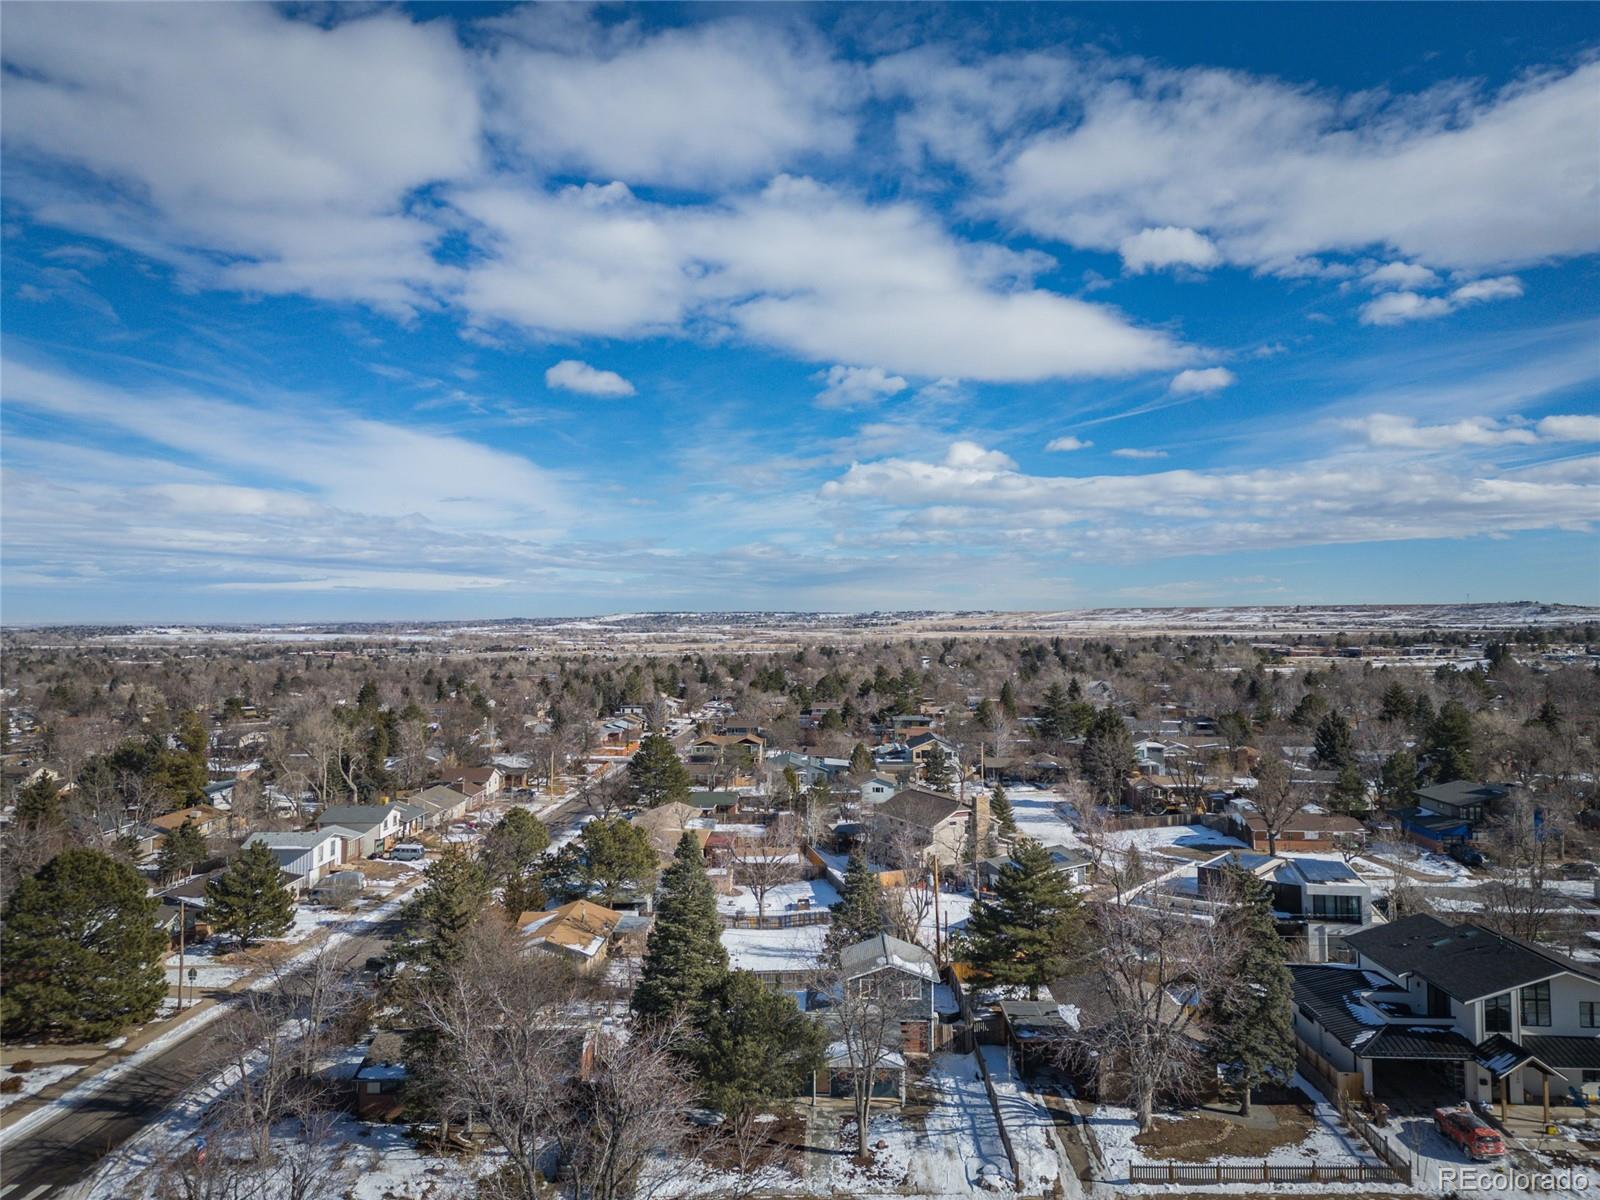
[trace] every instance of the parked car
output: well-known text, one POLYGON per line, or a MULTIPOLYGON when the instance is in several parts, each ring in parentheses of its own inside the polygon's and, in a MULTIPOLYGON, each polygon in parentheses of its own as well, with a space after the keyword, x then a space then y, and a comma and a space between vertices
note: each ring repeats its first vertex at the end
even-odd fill
POLYGON ((1480 868, 1486 865, 1487 861, 1483 853, 1467 842, 1458 842, 1449 847, 1448 853, 1450 858, 1469 868, 1480 868))
POLYGON ((388 858, 399 861, 414 861, 422 859, 425 855, 425 847, 418 843, 405 842, 395 845, 389 853, 388 858))
POLYGON ((1561 866, 1557 872, 1560 878, 1567 880, 1589 880, 1600 878, 1600 866, 1592 862, 1570 862, 1561 866))
POLYGON ((1506 1151, 1503 1139, 1496 1129, 1465 1107, 1435 1108, 1434 1117, 1436 1127, 1441 1134, 1456 1144, 1473 1160, 1482 1161, 1503 1157, 1506 1151))

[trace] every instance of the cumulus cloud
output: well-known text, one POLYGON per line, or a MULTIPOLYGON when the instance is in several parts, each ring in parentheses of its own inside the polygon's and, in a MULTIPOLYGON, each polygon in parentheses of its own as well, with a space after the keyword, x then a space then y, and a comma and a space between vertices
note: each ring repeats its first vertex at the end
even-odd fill
POLYGON ((1396 261, 1388 263, 1367 272, 1361 281, 1374 290, 1393 289, 1425 289, 1435 287, 1439 281, 1436 272, 1419 264, 1396 261))
POLYGON ((1169 389, 1173 394, 1180 395, 1204 394, 1221 390, 1230 386, 1237 381, 1236 375, 1226 368, 1220 367, 1199 369, 1187 369, 1177 374, 1170 383, 1169 389))
POLYGON ((1069 435, 1053 439, 1046 444, 1045 448, 1046 452, 1073 452, 1091 447, 1095 443, 1069 435))
POLYGON ((1519 81, 1486 96, 1463 84, 1381 102, 1213 68, 1179 69, 1127 61, 1085 74, 1076 92, 1076 119, 1046 125, 1004 155, 992 208, 1038 234, 1086 248, 1113 251, 1148 229, 1188 229, 1211 240, 1222 260, 1270 271, 1319 271, 1318 256, 1380 250, 1427 267, 1481 270, 1594 252, 1600 245, 1600 227, 1594 220, 1592 129, 1600 118, 1600 62, 1519 81))
POLYGON ((1362 324, 1389 325, 1444 316, 1464 306, 1484 302, 1521 297, 1524 293, 1522 282, 1513 275, 1467 282, 1444 295, 1427 296, 1411 291, 1386 292, 1366 303, 1359 311, 1362 324))
POLYGON ((1111 451, 1112 457, 1131 460, 1147 460, 1162 459, 1168 456, 1166 451, 1138 448, 1119 448, 1111 451))
POLYGON ((1600 416, 1590 415, 1553 415, 1539 420, 1537 428, 1542 436, 1556 441, 1600 442, 1600 416))
POLYGON ((618 397, 634 395, 636 390, 632 384, 616 372, 598 369, 581 361, 568 359, 560 361, 545 371, 546 386, 598 397, 618 397))
POLYGON ((567 187, 553 194, 501 186, 459 190, 451 200, 473 223, 473 237, 484 253, 463 279, 458 302, 480 322, 509 324, 543 334, 643 335, 714 319, 731 325, 749 339, 812 360, 877 364, 885 372, 997 381, 1124 374, 1182 364, 1193 352, 1162 333, 1135 326, 1114 310, 1033 286, 1032 277, 1053 264, 1047 256, 957 240, 925 209, 907 202, 873 205, 815 180, 785 176, 758 192, 715 205, 674 205, 646 202, 622 185, 567 187))
POLYGON ((1017 464, 1003 452, 987 449, 971 440, 958 440, 950 445, 944 460, 944 466, 951 469, 985 472, 1013 471, 1017 464))
POLYGON ((816 381, 824 383, 825 387, 817 396, 818 403, 824 407, 837 408, 855 407, 874 403, 884 398, 902 393, 909 385, 905 379, 888 373, 877 367, 866 368, 836 365, 811 377, 816 381))
POLYGON ((515 35, 498 44, 487 60, 497 129, 541 170, 566 169, 593 177, 698 188, 739 183, 776 173, 808 155, 847 151, 854 139, 854 107, 863 89, 855 70, 836 59, 818 35, 795 24, 734 19, 643 33, 633 29, 604 31, 596 24, 562 29, 558 45, 541 36, 537 22, 509 25, 515 35))
POLYGON ((1202 270, 1209 269, 1221 263, 1221 256, 1215 244, 1207 237, 1190 229, 1171 226, 1147 229, 1122 240, 1117 248, 1129 273, 1137 274, 1172 266, 1184 266, 1202 270))

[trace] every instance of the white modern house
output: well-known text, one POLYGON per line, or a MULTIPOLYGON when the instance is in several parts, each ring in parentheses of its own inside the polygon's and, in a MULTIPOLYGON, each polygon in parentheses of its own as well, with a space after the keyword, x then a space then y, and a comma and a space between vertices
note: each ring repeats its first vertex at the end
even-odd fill
POLYGON ((343 863, 343 849, 346 832, 335 827, 314 831, 265 832, 252 833, 242 844, 246 848, 258 844, 265 845, 273 854, 285 874, 293 877, 292 886, 298 891, 305 891, 317 885, 331 869, 343 863))

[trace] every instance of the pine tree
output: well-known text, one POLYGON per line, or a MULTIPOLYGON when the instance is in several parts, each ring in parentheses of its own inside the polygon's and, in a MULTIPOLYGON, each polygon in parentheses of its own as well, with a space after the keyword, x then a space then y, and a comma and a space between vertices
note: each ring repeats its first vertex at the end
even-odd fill
POLYGON ((167 991, 163 963, 168 947, 167 935, 155 925, 160 903, 148 895, 146 884, 134 869, 97 850, 75 849, 63 852, 17 886, 6 903, 0 938, 0 955, 5 965, 5 988, 0 994, 0 1021, 7 1037, 56 1038, 71 1041, 103 1040, 154 1016, 167 991))
POLYGON ((1355 764, 1355 757, 1351 727, 1345 717, 1336 711, 1330 711, 1321 718, 1316 728, 1313 740, 1314 754, 1320 766, 1325 769, 1337 771, 1355 764))
POLYGON ((1016 827, 1013 809, 1003 785, 997 783, 993 790, 990 803, 990 809, 992 818, 1002 834, 1008 837, 1015 835, 1016 827))
POLYGON ((167 881, 190 874, 207 856, 206 842, 193 819, 186 819, 183 823, 167 834, 158 858, 158 870, 162 879, 167 881))
POLYGON ((926 758, 923 769, 925 783, 932 791, 943 792, 949 791, 952 785, 952 775, 949 757, 942 747, 935 745, 926 758))
POLYGON ((480 919, 489 899, 490 885, 482 869, 460 845, 450 845, 427 870, 425 884, 411 906, 409 912, 414 940, 409 950, 410 957, 431 967, 445 967, 460 961, 471 929, 480 919))
POLYGON ((1414 757, 1408 750, 1399 750, 1389 756, 1381 767, 1381 787, 1387 802, 1397 808, 1415 803, 1417 785, 1417 765, 1414 757))
POLYGON ((1473 778, 1475 770, 1474 736, 1471 715, 1459 701, 1448 700, 1440 708, 1437 715, 1430 724, 1424 739, 1424 747, 1430 779, 1440 783, 1473 778))
POLYGON ((58 780, 47 771, 41 771, 37 777, 18 791, 15 806, 15 817, 18 823, 36 825, 53 825, 61 820, 61 786, 58 780))
POLYGON ((720 986, 728 969, 728 956, 721 941, 715 894, 705 869, 702 849, 693 832, 685 832, 661 881, 655 922, 648 939, 640 976, 631 1001, 633 1012, 646 1017, 661 1017, 683 1010, 699 1022, 704 1019, 711 994, 720 986))
POLYGON ((774 1103, 787 1102, 800 1092, 822 1063, 827 1036, 819 1022, 799 1009, 789 996, 766 986, 749 971, 728 972, 713 994, 701 1030, 703 1040, 694 1049, 707 1103, 732 1118, 774 1103))
POLYGON ((646 736, 630 762, 628 769, 630 798, 637 805, 652 808, 668 802, 687 802, 690 791, 690 776, 669 739, 662 734, 652 733, 646 736))
POLYGON ((1340 768, 1331 790, 1330 805, 1333 811, 1346 814, 1364 814, 1368 808, 1366 783, 1356 765, 1352 762, 1340 768))
POLYGON ((209 880, 206 886, 206 920, 221 933, 236 937, 242 946, 248 946, 262 938, 278 937, 287 932, 293 921, 294 897, 282 881, 282 873, 276 858, 266 844, 256 843, 242 850, 221 874, 209 880))
POLYGON ((878 876, 859 850, 851 854, 847 864, 839 901, 833 908, 824 948, 826 958, 835 959, 841 950, 884 932, 887 927, 886 905, 878 876))
POLYGON ((1018 705, 1014 686, 1009 678, 1003 682, 999 698, 1001 709, 1007 717, 1015 719, 1018 712, 1018 705))
POLYGON ((504 886, 511 880, 533 871, 539 864, 550 844, 551 838, 548 828, 527 809, 512 807, 485 837, 481 855, 481 866, 493 886, 504 886))
POLYGON ((646 833, 624 817, 595 820, 586 825, 580 838, 582 860, 581 877, 589 889, 598 888, 602 902, 610 904, 625 890, 647 887, 657 869, 657 854, 646 833))
POLYGON ((1082 932, 1081 904, 1064 875, 1056 870, 1047 850, 1030 839, 1020 839, 1012 852, 1012 860, 1001 867, 994 884, 994 896, 975 905, 967 926, 964 950, 970 962, 1000 984, 1027 985, 1032 999, 1037 999, 1040 987, 1061 976, 1082 932))
POLYGON ((1564 720, 1563 714, 1557 705, 1548 696, 1543 702, 1536 716, 1528 723, 1542 727, 1552 734, 1559 733, 1562 727, 1564 720))
POLYGON ((1292 1021, 1294 1008, 1292 978, 1285 962, 1285 949, 1272 914, 1272 893, 1267 883, 1231 865, 1226 870, 1236 897, 1220 916, 1222 944, 1237 947, 1227 983, 1214 995, 1204 999, 1211 1050, 1217 1064, 1241 1089, 1241 1115, 1250 1116, 1252 1090, 1264 1081, 1289 1079, 1296 1066, 1296 1045, 1292 1021))
POLYGON ((1115 804, 1119 801, 1124 781, 1134 768, 1135 760, 1132 738, 1120 714, 1108 706, 1097 713, 1089 728, 1081 754, 1084 772, 1093 786, 1096 798, 1115 804))
POLYGON ((1060 683, 1054 683, 1047 688, 1042 701, 1038 724, 1039 736, 1046 741, 1060 741, 1072 736, 1072 702, 1066 689, 1060 683))
POLYGON ((1397 679, 1387 685, 1382 694, 1379 719, 1385 722, 1401 724, 1407 723, 1412 719, 1413 707, 1411 699, 1405 688, 1397 679))
POLYGON ((851 753, 849 771, 851 776, 863 780, 873 773, 875 766, 871 753, 863 743, 857 742, 851 753))

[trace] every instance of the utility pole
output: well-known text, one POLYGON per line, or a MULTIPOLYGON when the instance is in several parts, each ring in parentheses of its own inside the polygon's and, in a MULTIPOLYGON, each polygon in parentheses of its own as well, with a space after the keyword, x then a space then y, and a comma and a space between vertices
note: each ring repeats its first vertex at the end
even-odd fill
POLYGON ((184 973, 184 963, 186 940, 186 910, 181 897, 179 897, 178 912, 180 935, 178 978, 178 1011, 182 1012, 184 1005, 183 985, 184 973))

